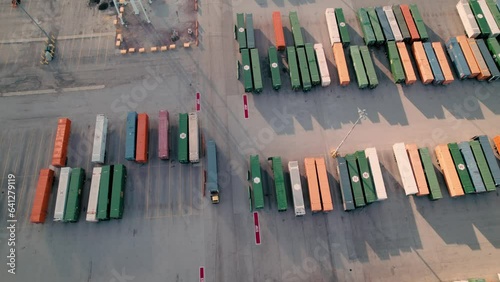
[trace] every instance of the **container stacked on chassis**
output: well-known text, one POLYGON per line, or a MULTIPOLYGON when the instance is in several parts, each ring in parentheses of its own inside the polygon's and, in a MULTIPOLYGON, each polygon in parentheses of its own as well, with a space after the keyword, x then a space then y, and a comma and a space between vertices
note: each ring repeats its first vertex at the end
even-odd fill
POLYGON ((486 189, 484 184, 482 180, 480 172, 476 162, 471 148, 469 142, 465 141, 464 142, 460 142, 458 145, 463 156, 468 170, 470 174, 474 189, 476 193, 486 192, 486 189))
POLYGON ((361 183, 362 183, 364 195, 367 203, 368 204, 375 202, 377 199, 376 197, 374 184, 371 173, 369 164, 364 151, 358 151, 355 153, 358 165, 361 183))
POLYGON ((473 54, 469 44, 465 35, 461 35, 456 37, 456 39, 460 46, 465 59, 469 68, 470 72, 469 78, 473 78, 477 77, 480 73, 480 69, 473 54))
POLYGON ((287 52, 287 56, 288 70, 291 82, 291 86, 293 90, 298 90, 301 88, 300 77, 298 66, 296 51, 294 47, 290 46, 286 48, 287 52))
POLYGON ((315 162, 320 189, 323 212, 328 212, 333 210, 333 204, 331 196, 330 187, 328 180, 328 177, 326 168, 326 164, 324 158, 317 158, 316 157, 315 162))
POLYGON ((427 41, 429 38, 425 25, 419 10, 416 4, 410 4, 409 7, 412 16, 418 31, 420 39, 423 41, 427 41))
POLYGON ((289 17, 294 43, 294 45, 296 48, 300 47, 304 47, 304 43, 303 36, 301 30, 301 28, 298 17, 297 12, 293 11, 289 13, 289 17))
POLYGON ((306 53, 304 47, 301 47, 297 48, 297 55, 299 66, 302 88, 303 91, 307 91, 311 90, 311 86, 312 88, 310 73, 307 60, 306 53))
POLYGON ((169 112, 165 110, 160 110, 158 116, 158 155, 159 159, 165 159, 163 160, 169 159, 169 152, 170 154, 169 145, 169 112))
POLYGON ((281 157, 271 157, 267 160, 271 160, 272 169, 274 178, 274 182, 275 188, 278 211, 286 211, 288 206, 285 185, 283 169, 283 165, 281 157))
POLYGON ((387 199, 387 194, 381 170, 379 159, 377 153, 376 148, 366 148, 364 152, 369 162, 370 169, 371 173, 374 183, 376 193, 376 197, 378 201, 387 199))
POLYGON ((89 197, 86 216, 86 221, 91 222, 98 222, 97 215, 98 204, 99 190, 100 182, 102 170, 102 167, 94 167, 93 169, 90 189, 89 193, 89 197))
POLYGON ((369 17, 367 10, 363 8, 360 8, 357 13, 358 14, 358 18, 360 22, 364 40, 365 44, 368 46, 374 45, 381 38, 376 38, 374 32, 372 28, 372 23, 370 23, 371 17, 369 17))
POLYGON ((112 165, 106 165, 102 166, 101 173, 99 188, 98 203, 97 208, 97 219, 101 221, 102 220, 108 220, 110 211, 111 194, 112 184, 112 178, 114 170, 112 165))
POLYGON ((416 181, 414 176, 413 171, 408 154, 404 143, 395 143, 393 146, 393 152, 396 163, 397 164, 399 173, 401 177, 403 189, 404 189, 405 195, 409 195, 418 194, 419 192, 416 181))
POLYGON ((275 36, 275 40, 276 48, 281 51, 285 49, 285 40, 282 23, 281 19, 281 15, 279 11, 275 11, 272 15, 273 19, 273 24, 275 36))
POLYGON ((469 0, 469 5, 475 17, 477 23, 481 32, 480 37, 486 38, 490 36, 491 34, 491 30, 485 17, 481 7, 477 0, 469 0))
POLYGON ((500 45, 497 39, 493 38, 488 38, 486 41, 488 48, 490 51, 498 67, 500 68, 500 45))
POLYGON ((64 215, 64 221, 73 222, 79 221, 78 220, 80 212, 81 198, 82 191, 85 180, 85 171, 81 168, 73 168, 71 172, 70 183, 68 191, 67 200, 64 215))
POLYGON ((363 61, 363 62, 368 80, 369 86, 370 88, 374 88, 378 86, 379 83, 371 55, 369 50, 367 46, 360 46, 359 48, 363 61))
POLYGON ((216 145, 214 140, 209 140, 207 143, 207 172, 206 187, 210 194, 211 202, 214 204, 218 204, 220 200, 219 193, 218 179, 217 156, 216 145))
POLYGON ((431 200, 437 200, 442 198, 442 194, 433 163, 432 162, 430 154, 428 148, 419 148, 419 153, 424 170, 427 182, 429 189, 429 196, 431 200))
POLYGON ((351 188, 349 173, 347 165, 345 158, 341 157, 337 157, 337 164, 338 162, 337 171, 339 176, 339 180, 342 198, 344 211, 349 211, 355 209, 355 205, 351 188))
POLYGON ((429 42, 424 42, 423 45, 426 56, 433 74, 435 84, 442 84, 445 80, 443 73, 440 66, 433 48, 431 43, 429 42))
POLYGON ((305 158, 304 162, 308 186, 309 198, 310 202, 311 212, 314 213, 322 211, 322 207, 321 202, 319 186, 314 158, 305 158))
POLYGON ((448 191, 451 197, 457 197, 465 195, 463 189, 451 155, 447 145, 443 144, 436 146, 435 151, 438 163, 441 170, 443 174, 448 191))
POLYGON ((385 12, 382 7, 376 7, 375 10, 376 13, 384 35, 386 41, 395 41, 395 38, 388 20, 385 12))
POLYGON ((347 86, 350 82, 350 78, 347 66, 347 64, 342 44, 338 43, 337 43, 332 46, 334 58, 336 65, 338 73, 339 80, 339 84, 342 86, 347 86))
POLYGON ((455 69, 457 75, 459 79, 465 79, 470 76, 471 73, 468 66, 459 44, 456 38, 452 37, 446 43, 446 48, 453 65, 455 69))
POLYGON ((474 15, 469 5, 468 0, 459 0, 459 1, 456 6, 457 11, 464 27, 466 33, 469 38, 477 38, 481 33, 481 32, 477 23, 474 17, 474 15))
POLYGON ((461 152, 457 143, 449 143, 448 148, 452 157, 457 172, 463 189, 466 194, 474 193, 475 192, 471 177, 468 170, 466 169, 466 165, 461 152))
POLYGON ((292 191, 294 207, 295 216, 301 216, 305 215, 305 208, 301 180, 299 166, 297 161, 289 161, 288 166, 292 191))
POLYGON ((477 41, 476 39, 476 43, 486 64, 491 75, 491 77, 487 80, 490 82, 497 80, 500 78, 500 71, 497 66, 491 54, 488 49, 487 45, 486 44, 482 39, 478 39, 477 41))
POLYGON ((415 144, 406 144, 406 148, 411 165, 413 173, 418 189, 417 196, 429 195, 429 187, 428 187, 423 166, 420 157, 417 145, 415 144))
POLYGON ((316 56, 316 58, 318 63, 319 71, 321 78, 321 85, 324 87, 328 86, 331 84, 331 80, 325 55, 324 50, 322 44, 314 44, 314 49, 316 56))
POLYGON ((54 171, 51 169, 41 169, 39 175, 32 207, 30 217, 30 223, 44 223, 46 218, 49 200, 54 178, 54 171))
POLYGON ((348 48, 350 49, 350 54, 355 72, 357 80, 358 86, 358 88, 362 89, 367 87, 368 85, 368 80, 364 67, 360 51, 358 46, 356 45, 352 45, 348 48))
POLYGON ((253 202, 255 210, 264 208, 264 200, 263 187, 259 157, 258 155, 250 155, 250 179, 252 186, 253 202))
POLYGON ((137 121, 137 113, 134 111, 128 113, 127 117, 126 126, 126 134, 125 155, 125 159, 130 161, 134 161, 135 159, 136 147, 136 143, 137 121))
POLYGON ((114 167, 112 186, 110 208, 110 218, 114 219, 118 219, 122 218, 123 214, 124 206, 124 198, 126 182, 127 174, 126 167, 122 164, 115 164, 114 167))
POLYGON ((239 46, 239 50, 246 49, 247 47, 247 42, 245 26, 245 17, 243 13, 238 13, 236 16, 235 34, 235 38, 237 39, 239 46))
POLYGON ((340 43, 341 41, 340 33, 339 31, 337 22, 334 8, 327 8, 325 11, 325 15, 327 26, 329 36, 330 40, 330 45, 332 45, 332 47, 334 43, 340 43))
POLYGON ((447 57, 444 51, 442 44, 439 42, 432 42, 432 47, 439 63, 439 65, 443 73, 444 78, 443 85, 447 85, 454 81, 454 79, 452 71, 448 62, 447 57))
POLYGON ((270 69, 272 84, 272 86, 274 90, 278 90, 280 89, 282 84, 281 81, 279 64, 278 60, 278 56, 276 47, 272 46, 268 48, 268 54, 270 69))
POLYGON ((135 161, 139 163, 147 163, 149 154, 149 116, 145 113, 140 113, 137 117, 137 131, 136 152, 135 161))
POLYGON ((366 13, 368 14, 369 19, 369 23, 371 23, 371 27, 374 35, 375 44, 378 45, 382 45, 385 41, 384 33, 383 33, 375 8, 370 7, 366 9, 366 13))
POLYGON ((249 49, 242 49, 241 51, 240 49, 242 60, 242 64, 243 80, 244 88, 245 92, 252 92, 254 88, 253 84, 251 63, 250 54, 250 53, 249 49))
POLYGON ((406 24, 410 33, 411 38, 410 41, 413 42, 421 39, 416 25, 408 5, 402 4, 400 7, 402 13, 406 24))
POLYGON ((254 93, 261 93, 263 89, 263 85, 261 72, 259 55, 258 50, 259 49, 250 49, 251 65, 253 79, 254 93))
POLYGON ((318 85, 321 83, 320 74, 319 75, 318 65, 315 54, 314 48, 312 43, 305 43, 305 49, 309 70, 310 72, 311 82, 313 86, 318 85))
POLYGON ((470 48, 472 52, 477 65, 479 68, 479 74, 476 78, 481 81, 490 79, 491 75, 491 74, 478 46, 475 39, 471 38, 467 38, 467 41, 470 48))
POLYGON ((403 41, 403 36, 399 27, 398 22, 396 19, 395 15, 391 6, 384 6, 383 9, 386 15, 389 25, 394 36, 394 40, 398 42, 403 41))
POLYGON ((407 25, 405 21, 405 19, 401 10, 400 5, 393 5, 392 8, 394 15, 400 30, 402 37, 404 41, 409 41, 411 40, 411 36, 407 25))
POLYGON ((246 48, 250 49, 255 48, 255 37, 253 23, 253 14, 250 13, 245 15, 246 21, 245 20, 246 30, 246 36, 247 46, 246 48))
POLYGON ((482 178, 484 184, 486 189, 486 191, 495 191, 496 189, 493 177, 492 177, 486 158, 479 142, 480 141, 473 140, 475 141, 469 141, 472 150, 482 178))
POLYGON ((178 145, 177 143, 178 149, 178 161, 181 163, 188 163, 189 161, 188 150, 189 146, 188 125, 188 114, 186 113, 179 113, 179 118, 178 139, 178 145))
POLYGON ((107 132, 108 124, 108 120, 106 116, 102 114, 96 115, 96 122, 95 126, 93 146, 92 153, 92 162, 100 164, 104 163, 106 146, 107 132))
POLYGON ((189 162, 194 163, 198 163, 200 158, 199 147, 199 123, 198 116, 196 112, 190 112, 188 115, 188 122, 189 156, 189 162))
POLYGON ((345 158, 347 164, 350 180, 350 182, 354 199, 355 206, 356 208, 365 206, 366 204, 363 193, 362 185, 360 181, 359 171, 357 163, 356 156, 353 154, 349 155, 346 155, 345 158))
POLYGON ((65 166, 67 162, 67 150, 69 142, 70 133, 71 127, 71 121, 67 118, 59 118, 54 145, 54 147, 51 164, 54 166, 59 167, 65 166))
POLYGON ((419 72, 421 80, 423 84, 429 84, 433 82, 434 78, 432 70, 430 65, 422 42, 414 42, 412 45, 412 49, 413 53, 419 72))
POLYGON ((391 72, 395 83, 403 83, 405 80, 405 74, 401 60, 399 56, 398 48, 396 47, 396 43, 393 41, 388 41, 387 44, 387 53, 390 64, 391 72))
POLYGON ((54 210, 54 221, 64 221, 64 214, 66 206, 71 174, 71 167, 63 167, 60 171, 58 187, 57 192, 56 202, 54 210))
POLYGON ((406 45, 404 42, 397 42, 396 45, 400 57, 402 68, 403 66, 405 78, 405 83, 406 85, 410 85, 415 83, 417 79, 416 74, 413 67, 406 45))
POLYGON ((345 21, 345 17, 342 8, 335 8, 335 14, 337 22, 337 26, 338 26, 341 38, 342 44, 345 48, 346 47, 350 45, 350 37, 348 29, 345 21))
POLYGON ((489 141, 488 137, 484 135, 480 135, 482 136, 476 136, 472 139, 479 141, 480 144, 486 159, 492 176, 496 187, 500 186, 500 169, 498 165, 496 157, 493 152, 493 150, 489 141))

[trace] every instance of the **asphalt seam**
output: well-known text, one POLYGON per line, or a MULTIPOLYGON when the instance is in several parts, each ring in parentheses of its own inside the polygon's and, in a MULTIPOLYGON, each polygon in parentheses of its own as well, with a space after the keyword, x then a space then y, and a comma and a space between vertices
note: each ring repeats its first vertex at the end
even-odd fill
MULTIPOLYGON (((74 35, 60 36, 55 39, 57 40, 63 40, 82 39, 86 39, 95 38, 116 36, 116 32, 108 32, 106 33, 84 34, 78 35, 74 35)), ((4 40, 0 40, 0 44, 18 44, 22 43, 39 42, 44 42, 48 39, 45 37, 40 37, 38 38, 16 39, 4 40)))
POLYGON ((105 88, 105 85, 91 85, 89 86, 73 87, 54 89, 31 90, 27 91, 22 91, 10 92, 0 93, 0 97, 22 96, 31 95, 49 94, 73 92, 80 91, 99 90, 105 88))

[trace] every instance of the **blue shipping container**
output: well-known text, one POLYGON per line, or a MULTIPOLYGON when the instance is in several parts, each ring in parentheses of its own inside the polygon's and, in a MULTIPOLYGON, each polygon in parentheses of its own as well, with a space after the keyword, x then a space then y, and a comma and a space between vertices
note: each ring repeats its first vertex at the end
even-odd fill
POLYGON ((456 38, 452 37, 446 43, 446 48, 452 62, 459 78, 463 80, 471 75, 471 73, 463 53, 460 46, 457 41, 456 38))
POLYGON ((500 72, 486 44, 483 39, 476 39, 476 42, 479 48, 484 60, 486 63, 489 70, 491 74, 491 77, 487 80, 490 82, 494 81, 500 78, 500 72))
POLYGON ((423 44, 425 52, 433 73, 434 77, 434 83, 437 84, 442 84, 444 81, 444 76, 436 56, 433 49, 431 42, 424 42, 423 44))
POLYGON ((498 187, 500 186, 500 168, 499 168, 497 160, 495 156, 488 137, 485 135, 480 135, 482 136, 478 136, 474 139, 478 140, 480 144, 484 154, 494 180, 495 186, 498 187))
POLYGON ((395 40, 394 36, 386 15, 382 7, 376 7, 375 9, 381 26, 385 37, 386 41, 393 41, 395 40))
POLYGON ((134 161, 135 159, 136 138, 137 122, 137 114, 134 110, 133 112, 129 112, 127 116, 126 131, 126 136, 125 155, 125 159, 130 161, 134 161))
POLYGON ((473 183, 474 188, 476 192, 476 193, 485 192, 486 192, 486 189, 484 184, 478 167, 476 162, 471 148, 469 142, 465 141, 464 142, 460 142, 458 145, 461 152, 464 158, 465 162, 473 183))

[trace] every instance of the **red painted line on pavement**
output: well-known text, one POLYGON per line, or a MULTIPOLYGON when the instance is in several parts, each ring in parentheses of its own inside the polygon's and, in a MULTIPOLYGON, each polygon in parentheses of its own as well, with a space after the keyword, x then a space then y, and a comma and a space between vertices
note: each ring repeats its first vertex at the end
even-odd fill
POLYGON ((244 118, 247 119, 249 118, 248 105, 248 101, 247 94, 243 94, 244 114, 244 118))
POLYGON ((260 245, 261 243, 260 228, 259 221, 259 217, 257 212, 254 212, 253 215, 254 219, 255 235, 255 243, 256 245, 260 245))
POLYGON ((201 109, 200 98, 200 94, 198 91, 196 94, 196 110, 198 113, 201 109))
POLYGON ((204 272, 204 267, 202 267, 204 266, 200 267, 199 272, 199 278, 200 280, 198 281, 203 282, 204 282, 204 277, 205 279, 204 272))

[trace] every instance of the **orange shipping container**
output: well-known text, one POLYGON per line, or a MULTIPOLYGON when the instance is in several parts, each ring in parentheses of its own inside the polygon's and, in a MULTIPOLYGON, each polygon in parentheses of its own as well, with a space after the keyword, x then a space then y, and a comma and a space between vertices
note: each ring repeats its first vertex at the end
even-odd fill
POLYGON ((318 212, 322 210, 321 202, 316 169, 315 162, 314 158, 305 158, 305 168, 307 179, 309 194, 311 209, 312 212, 318 212))
POLYGON ((420 40, 420 36, 417 28, 415 24, 408 5, 403 4, 399 6, 402 12, 409 31, 410 32, 411 40, 412 42, 418 40, 420 40))
POLYGON ((50 169, 41 169, 40 172, 36 189, 30 218, 30 222, 35 223, 44 223, 46 218, 48 205, 49 200, 54 178, 54 171, 50 169))
POLYGON ((495 136, 493 139, 494 144, 496 148, 498 154, 499 153, 500 155, 500 134, 499 136, 495 136))
POLYGON ((448 62, 447 57, 445 53, 441 43, 439 42, 433 42, 432 45, 434 51, 442 71, 443 72, 444 80, 442 84, 445 85, 449 84, 454 81, 453 73, 448 62))
POLYGON ((451 197, 455 197, 465 195, 457 172, 450 152, 448 146, 444 144, 436 146, 435 151, 438 163, 443 173, 444 177, 449 193, 451 197))
POLYGON ((71 121, 67 118, 60 118, 58 121, 58 125, 55 140, 52 161, 52 165, 57 167, 61 167, 66 165, 67 159, 67 149, 69 141, 71 125, 71 121))
POLYGON ((431 67, 427 58, 422 42, 418 41, 412 44, 412 49, 415 60, 417 64, 417 68, 418 68, 422 83, 425 84, 429 84, 433 82, 434 78, 431 67))
POLYGON ((405 75, 405 82, 408 86, 415 83, 417 79, 411 60, 405 43, 403 42, 396 42, 397 47, 399 52, 402 64, 404 69, 405 75))
POLYGON ((416 144, 406 144, 406 149, 408 153, 412 168, 419 192, 416 194, 417 196, 428 195, 429 194, 429 190, 428 186, 422 163, 420 159, 420 155, 416 144))
POLYGON ((333 206, 328 178, 327 173, 326 166, 324 158, 316 158, 315 160, 318 178, 320 189, 323 212, 328 212, 333 210, 333 206))
POLYGON ((285 41, 282 23, 281 15, 279 11, 276 11, 272 13, 273 21, 276 44, 276 48, 281 51, 285 49, 285 41))
POLYGON ((333 50, 334 58, 336 65, 339 77, 339 84, 342 86, 346 86, 350 83, 350 79, 345 56, 343 48, 342 43, 334 43, 332 48, 333 50))
POLYGON ((139 163, 146 163, 148 160, 148 147, 149 119, 147 113, 138 113, 137 128, 136 151, 136 156, 135 160, 139 163))
POLYGON ((473 78, 478 76, 480 73, 480 69, 475 59, 466 37, 465 35, 461 35, 456 37, 457 40, 461 48, 471 72, 471 74, 468 78, 473 78))
POLYGON ((467 38, 468 43, 470 47, 475 60, 480 70, 480 72, 478 76, 477 75, 477 79, 482 81, 485 80, 489 79, 491 76, 491 74, 478 46, 474 38, 467 38))

